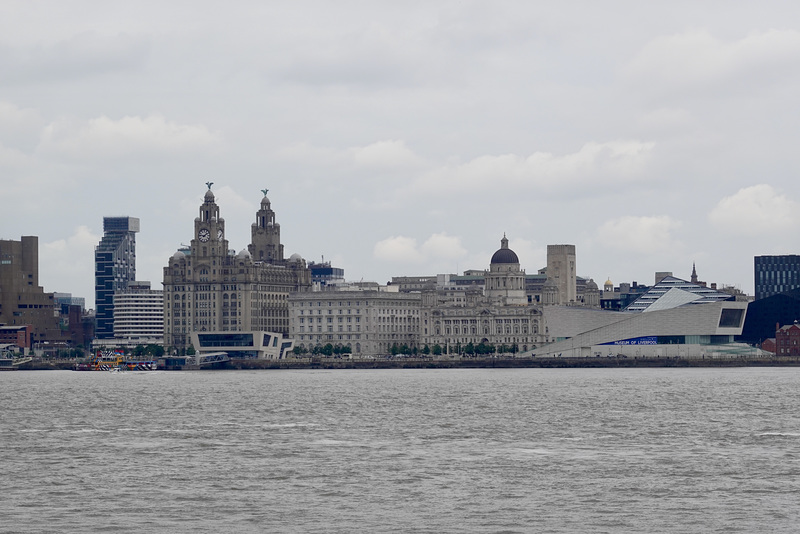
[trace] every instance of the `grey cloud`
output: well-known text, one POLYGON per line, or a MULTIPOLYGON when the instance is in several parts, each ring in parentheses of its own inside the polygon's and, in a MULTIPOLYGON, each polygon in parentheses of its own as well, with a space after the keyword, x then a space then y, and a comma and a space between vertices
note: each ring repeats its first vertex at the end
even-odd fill
POLYGON ((142 68, 150 53, 150 44, 146 39, 124 34, 113 36, 107 36, 94 32, 85 32, 51 44, 23 45, 12 45, 7 43, 0 45, 0 69, 3 73, 0 85, 31 83, 48 83, 61 80, 68 80, 96 76, 119 71, 138 70, 142 68))

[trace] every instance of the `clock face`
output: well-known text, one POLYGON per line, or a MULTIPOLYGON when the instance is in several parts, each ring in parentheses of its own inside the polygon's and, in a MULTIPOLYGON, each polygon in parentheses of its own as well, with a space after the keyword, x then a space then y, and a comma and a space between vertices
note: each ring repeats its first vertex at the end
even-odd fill
POLYGON ((210 233, 208 229, 204 228, 199 231, 198 236, 200 241, 202 242, 206 242, 208 241, 210 237, 210 233))
POLYGON ((220 241, 222 241, 224 236, 222 228, 217 231, 217 239, 220 241))

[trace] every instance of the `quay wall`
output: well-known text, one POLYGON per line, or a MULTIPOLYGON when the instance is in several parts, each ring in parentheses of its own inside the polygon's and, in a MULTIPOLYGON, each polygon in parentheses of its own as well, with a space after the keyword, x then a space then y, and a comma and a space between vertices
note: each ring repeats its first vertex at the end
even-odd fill
MULTIPOLYGON (((366 369, 417 368, 421 369, 474 368, 588 368, 683 367, 751 367, 800 366, 800 357, 780 357, 772 356, 756 358, 740 357, 716 358, 653 358, 639 357, 537 358, 454 358, 442 359, 420 358, 385 359, 290 358, 282 360, 233 360, 221 365, 215 364, 210 370, 239 369, 239 370, 258 369, 366 369)), ((19 370, 67 370, 75 368, 75 360, 34 360, 19 366, 19 370)))

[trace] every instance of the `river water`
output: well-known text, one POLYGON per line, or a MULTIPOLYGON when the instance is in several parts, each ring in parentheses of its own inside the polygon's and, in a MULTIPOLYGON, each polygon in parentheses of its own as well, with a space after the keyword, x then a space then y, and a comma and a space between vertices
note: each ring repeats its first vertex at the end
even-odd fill
POLYGON ((732 369, 512 369, 134 372, 19 371, 0 374, 0 504, 0 532, 304 532, 315 533, 348 532, 796 532, 800 523, 800 368, 736 368, 732 369))

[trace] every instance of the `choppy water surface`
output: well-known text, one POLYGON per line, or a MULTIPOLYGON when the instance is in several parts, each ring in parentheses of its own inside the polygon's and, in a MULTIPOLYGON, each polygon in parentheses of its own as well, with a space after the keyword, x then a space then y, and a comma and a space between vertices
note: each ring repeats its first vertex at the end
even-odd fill
POLYGON ((800 368, 740 369, 589 369, 152 372, 148 373, 60 372, 14 372, 0 374, 1 532, 744 532, 795 532, 800 516, 800 368))

